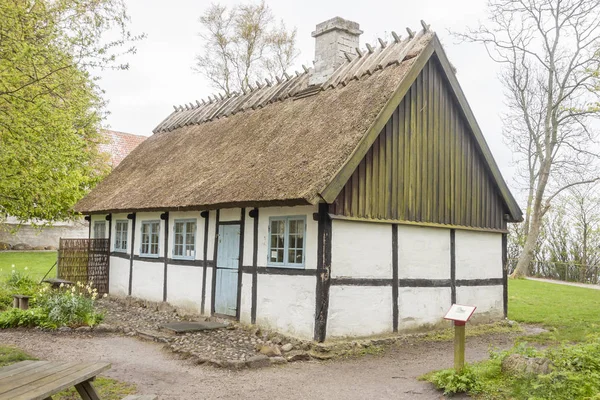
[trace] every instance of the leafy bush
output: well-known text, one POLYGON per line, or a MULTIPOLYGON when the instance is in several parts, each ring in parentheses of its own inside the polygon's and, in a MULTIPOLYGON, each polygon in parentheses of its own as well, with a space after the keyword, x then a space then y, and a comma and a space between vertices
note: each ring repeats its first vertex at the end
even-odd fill
POLYGON ((11 274, 6 277, 4 281, 0 283, 0 311, 11 307, 13 300, 13 295, 17 294, 33 296, 39 288, 39 284, 27 273, 27 266, 24 271, 17 271, 14 265, 12 265, 11 274))
POLYGON ((429 380, 439 389, 444 389, 444 395, 452 395, 458 393, 469 393, 473 394, 479 392, 481 388, 476 375, 471 366, 466 365, 461 371, 457 372, 453 369, 442 370, 432 375, 429 380))
POLYGON ((23 310, 16 308, 12 308, 4 312, 0 313, 0 328, 2 329, 20 327, 33 327, 38 326, 50 329, 56 329, 57 326, 52 324, 48 321, 47 316, 41 308, 32 308, 27 310, 23 310))
POLYGON ((89 326, 94 326, 100 323, 103 319, 103 315, 95 311, 95 301, 98 296, 97 289, 90 284, 86 286, 78 282, 76 285, 69 288, 62 287, 58 290, 52 290, 47 286, 41 288, 35 298, 36 307, 40 307, 47 316, 47 322, 57 326, 67 326, 74 327, 86 325, 89 326))
POLYGON ((564 345, 543 351, 521 344, 509 351, 495 352, 491 354, 490 360, 484 362, 471 365, 458 375, 452 370, 444 370, 429 374, 423 377, 448 394, 463 392, 470 394, 479 394, 482 398, 493 399, 502 399, 506 398, 535 400, 550 399, 564 400, 587 399, 600 400, 600 338, 591 338, 588 342, 575 345, 564 345), (501 363, 504 358, 513 353, 517 353, 529 357, 544 357, 550 360, 553 366, 550 373, 543 375, 530 375, 517 376, 502 374, 501 363))

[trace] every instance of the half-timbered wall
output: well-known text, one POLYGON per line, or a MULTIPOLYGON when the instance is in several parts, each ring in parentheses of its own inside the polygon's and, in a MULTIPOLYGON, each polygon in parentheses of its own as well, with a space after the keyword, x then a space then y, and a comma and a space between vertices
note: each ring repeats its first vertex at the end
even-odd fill
POLYGON ((417 222, 494 229, 506 229, 506 223, 503 218, 505 212, 501 198, 457 103, 440 71, 437 60, 433 57, 425 66, 396 110, 330 208, 331 213, 356 218, 417 222))

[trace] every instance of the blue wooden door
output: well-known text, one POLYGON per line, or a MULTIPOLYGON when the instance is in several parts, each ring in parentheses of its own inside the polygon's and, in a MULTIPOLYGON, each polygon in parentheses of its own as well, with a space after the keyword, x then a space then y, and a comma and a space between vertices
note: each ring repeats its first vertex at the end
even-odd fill
POLYGON ((216 269, 215 313, 225 315, 236 316, 237 306, 238 270, 239 266, 240 246, 240 225, 219 225, 219 231, 216 269))

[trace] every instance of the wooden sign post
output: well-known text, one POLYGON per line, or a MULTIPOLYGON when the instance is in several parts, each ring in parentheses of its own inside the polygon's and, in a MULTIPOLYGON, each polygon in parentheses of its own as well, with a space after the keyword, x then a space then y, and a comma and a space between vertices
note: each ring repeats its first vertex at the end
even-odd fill
POLYGON ((456 372, 460 372, 464 367, 465 353, 465 327, 466 323, 472 316, 476 308, 475 306, 469 306, 454 304, 452 306, 445 316, 444 319, 453 321, 455 330, 454 347, 454 367, 456 372))

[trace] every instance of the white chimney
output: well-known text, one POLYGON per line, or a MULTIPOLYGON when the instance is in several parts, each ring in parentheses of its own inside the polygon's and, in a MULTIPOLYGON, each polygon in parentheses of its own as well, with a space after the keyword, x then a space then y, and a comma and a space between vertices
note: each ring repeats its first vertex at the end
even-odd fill
POLYGON ((336 17, 316 25, 316 30, 311 34, 315 39, 315 52, 314 71, 309 80, 310 85, 323 83, 341 65, 346 62, 345 52, 351 55, 356 55, 356 48, 359 47, 359 36, 364 32, 359 29, 359 23, 343 19, 339 17, 336 17))

